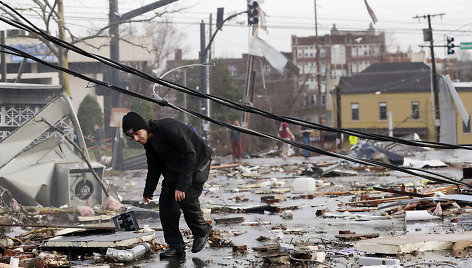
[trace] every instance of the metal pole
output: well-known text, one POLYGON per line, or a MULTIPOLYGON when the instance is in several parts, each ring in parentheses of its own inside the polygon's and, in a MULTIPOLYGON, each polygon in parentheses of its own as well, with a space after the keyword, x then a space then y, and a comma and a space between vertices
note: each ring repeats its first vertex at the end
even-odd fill
MULTIPOLYGON (((205 29, 205 25, 203 20, 200 25, 200 43, 201 47, 200 52, 200 64, 202 64, 200 71, 200 89, 201 93, 206 94, 207 92, 207 76, 206 57, 206 46, 205 29)), ((208 144, 208 122, 204 120, 202 122, 202 138, 205 143, 208 144)), ((201 113, 206 115, 208 111, 207 110, 207 102, 205 98, 201 98, 201 113)))
MULTIPOLYGON (((185 68, 183 71, 184 88, 185 87, 187 87, 187 73, 185 68)), ((184 104, 184 108, 187 109, 187 95, 186 93, 182 93, 184 94, 183 99, 184 104)), ((184 113, 184 121, 187 125, 188 121, 188 117, 187 113, 184 113)))
MULTIPOLYGON (((5 53, 3 52, 4 50, 5 49, 1 48, 1 64, 2 68, 1 72, 2 76, 2 82, 6 82, 7 81, 6 76, 7 72, 6 67, 7 69, 5 53)), ((0 34, 0 41, 2 45, 5 45, 5 31, 1 31, 0 34)))
MULTIPOLYGON (((318 36, 317 15, 317 9, 316 4, 317 6, 316 0, 314 0, 315 25, 315 31, 316 53, 317 76, 318 98, 318 112, 319 124, 323 124, 323 113, 322 100, 321 83, 320 62, 320 53, 318 36)), ((320 148, 322 149, 324 148, 324 144, 323 133, 322 131, 319 132, 320 140, 320 148)))
MULTIPOLYGON (((336 85, 335 91, 336 89, 336 125, 339 129, 340 128, 342 127, 341 108, 341 87, 337 86, 336 85)), ((342 135, 339 131, 337 134, 337 136, 339 140, 339 145, 338 150, 342 149, 342 135)))

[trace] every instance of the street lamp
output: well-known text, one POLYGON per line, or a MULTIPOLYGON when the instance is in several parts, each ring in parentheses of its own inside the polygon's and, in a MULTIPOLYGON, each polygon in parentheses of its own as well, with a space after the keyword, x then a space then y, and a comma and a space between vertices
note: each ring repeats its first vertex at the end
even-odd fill
MULTIPOLYGON (((166 75, 170 74, 170 73, 179 69, 196 66, 206 66, 210 65, 214 66, 214 64, 212 63, 203 63, 205 64, 198 63, 194 63, 196 64, 191 64, 180 66, 177 67, 170 70, 159 76, 159 79, 163 79, 166 75)), ((156 84, 157 83, 154 83, 152 91, 153 91, 153 97, 160 99, 159 94, 157 94, 155 90, 156 84)), ((186 84, 183 85, 186 86, 186 84)), ((185 84, 185 79, 184 82, 185 84)))
MULTIPOLYGON (((194 63, 196 64, 191 64, 179 66, 175 68, 171 69, 160 76, 159 79, 161 79, 172 72, 176 71, 177 70, 189 67, 200 66, 207 66, 209 65, 214 66, 214 63, 203 63, 205 64, 198 63, 194 63)), ((152 94, 154 98, 158 99, 162 99, 161 98, 154 88, 156 88, 156 84, 155 82, 152 89, 153 93, 152 94)), ((187 106, 187 95, 188 94, 184 93, 184 107, 186 110, 187 106)), ((186 70, 184 70, 184 87, 186 87, 186 70)), ((184 113, 184 122, 187 123, 187 115, 188 114, 184 113)))

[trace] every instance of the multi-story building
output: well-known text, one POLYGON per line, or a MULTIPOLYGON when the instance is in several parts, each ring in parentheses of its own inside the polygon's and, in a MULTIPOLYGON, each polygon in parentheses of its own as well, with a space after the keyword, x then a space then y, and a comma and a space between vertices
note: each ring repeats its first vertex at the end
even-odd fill
MULTIPOLYGON (((331 124, 331 113, 332 107, 327 104, 331 103, 331 97, 329 93, 338 83, 341 76, 349 76, 361 72, 373 63, 382 62, 386 52, 385 45, 385 34, 376 32, 372 25, 365 31, 346 31, 338 30, 334 24, 329 34, 318 36, 320 73, 321 81, 321 90, 323 110, 325 113, 322 120, 324 124, 331 124)), ((318 123, 318 116, 316 111, 318 91, 317 72, 316 37, 312 36, 302 37, 292 36, 292 55, 294 63, 300 68, 300 74, 298 83, 298 87, 304 91, 305 102, 305 106, 312 107, 313 111, 308 119, 318 123)))

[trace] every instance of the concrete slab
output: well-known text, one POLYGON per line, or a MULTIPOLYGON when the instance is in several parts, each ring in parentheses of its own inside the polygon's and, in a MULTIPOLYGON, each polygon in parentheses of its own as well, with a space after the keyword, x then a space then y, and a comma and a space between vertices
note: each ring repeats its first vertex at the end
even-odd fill
POLYGON ((124 247, 131 246, 138 243, 143 242, 148 242, 155 238, 155 231, 146 233, 124 232, 118 232, 111 234, 90 235, 82 236, 73 236, 69 237, 65 236, 58 236, 51 239, 47 240, 41 242, 40 247, 45 248, 54 248, 58 247, 65 248, 63 247, 70 248, 70 247, 77 248, 99 248, 120 247, 124 247))
POLYGON ((415 252, 421 252, 435 250, 451 249, 455 242, 465 240, 472 241, 472 232, 461 232, 463 233, 440 234, 409 234, 397 237, 386 237, 364 240, 355 244, 354 246, 356 250, 368 253, 395 254, 401 254, 415 252))

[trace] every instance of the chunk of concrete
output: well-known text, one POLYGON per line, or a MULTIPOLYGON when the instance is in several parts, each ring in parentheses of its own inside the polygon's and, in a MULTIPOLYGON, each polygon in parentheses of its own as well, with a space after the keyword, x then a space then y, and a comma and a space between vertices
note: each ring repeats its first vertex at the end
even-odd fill
POLYGON ((409 234, 397 237, 390 237, 376 238, 364 240, 357 243, 354 246, 356 250, 368 253, 393 254, 401 254, 415 252, 420 252, 436 250, 452 249, 453 245, 457 242, 463 240, 472 241, 472 232, 461 232, 463 233, 440 234, 409 234))
POLYGON ((397 259, 382 258, 376 257, 369 257, 361 256, 363 257, 359 257, 358 262, 359 265, 362 266, 384 265, 393 265, 400 266, 400 261, 397 259))
POLYGON ((410 211, 405 211, 405 221, 426 221, 431 220, 440 219, 440 217, 433 215, 427 210, 412 210, 410 211))

